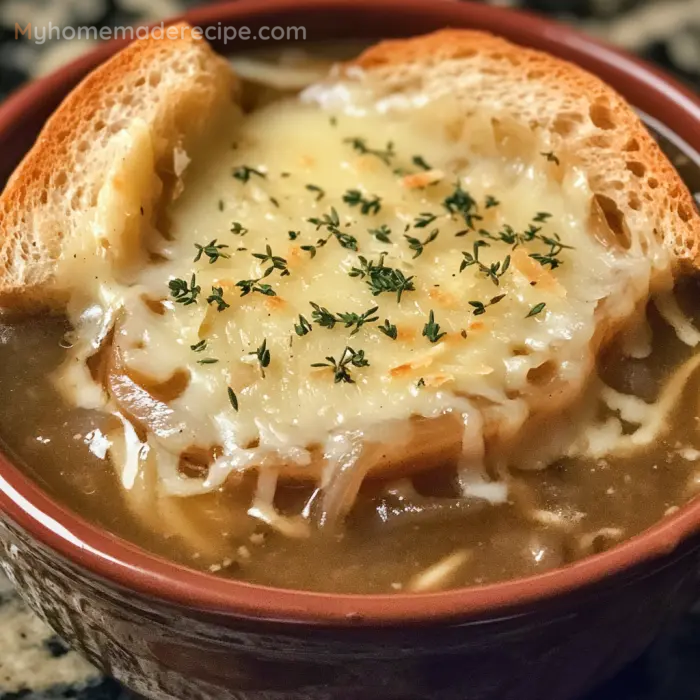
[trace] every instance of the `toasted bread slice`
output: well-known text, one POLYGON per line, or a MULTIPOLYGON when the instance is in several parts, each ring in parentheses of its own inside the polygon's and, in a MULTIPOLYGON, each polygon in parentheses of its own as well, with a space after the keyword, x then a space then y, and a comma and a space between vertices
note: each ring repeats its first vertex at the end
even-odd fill
POLYGON ((696 266, 700 252, 700 218, 692 195, 632 108, 614 89, 600 79, 575 65, 545 53, 520 46, 486 33, 466 30, 444 30, 413 39, 384 41, 367 50, 355 61, 345 66, 348 75, 361 71, 370 76, 381 93, 409 95, 420 93, 431 99, 447 94, 455 96, 468 114, 485 107, 496 110, 532 130, 548 133, 554 152, 568 164, 580 164, 586 172, 594 196, 612 231, 624 245, 650 227, 656 236, 681 261, 696 266))
MULTIPOLYGON (((578 377, 534 375, 535 379, 519 390, 503 391, 503 401, 475 397, 474 407, 480 418, 470 422, 475 458, 494 445, 515 444, 530 419, 564 412, 579 398, 599 347, 637 314, 655 287, 669 286, 672 275, 696 265, 700 249, 700 219, 688 190, 629 105, 609 86, 574 65, 480 32, 449 30, 413 39, 379 43, 317 87, 321 93, 337 83, 360 84, 386 105, 435 100, 448 96, 459 105, 458 121, 483 110, 491 115, 493 131, 505 149, 510 136, 520 130, 546 144, 557 164, 551 166, 551 178, 561 178, 572 167, 585 174, 591 194, 591 234, 611 249, 651 262, 642 279, 623 279, 610 296, 597 301, 590 340, 582 347, 578 377), (522 400, 517 417, 504 404, 522 400)), ((110 136, 140 119, 154 136, 155 163, 172 172, 172 152, 182 141, 195 137, 218 112, 234 81, 228 68, 202 43, 189 39, 174 43, 140 42, 130 47, 87 79, 63 104, 12 179, 3 196, 2 242, 0 249, 0 304, 26 308, 33 304, 60 307, 70 290, 54 283, 54 271, 84 223, 74 214, 97 206, 105 175, 115 164, 104 156, 110 136)), ((422 420, 412 438, 386 443, 385 450, 374 450, 365 474, 385 478, 435 466, 447 455, 459 455, 465 443, 464 425, 438 417, 422 420)), ((320 480, 326 462, 318 450, 304 470, 268 459, 285 477, 320 480)), ((149 189, 150 211, 158 208, 158 188, 149 189)), ((226 402, 225 386, 219 395, 226 402)))
MULTIPOLYGON (((155 170, 166 178, 179 170, 173 156, 178 148, 183 150, 203 132, 222 103, 229 100, 235 87, 235 79, 227 63, 213 52, 205 41, 192 35, 191 28, 177 24, 178 38, 152 38, 136 41, 93 72, 74 89, 46 124, 34 145, 11 177, 0 199, 0 307, 25 311, 59 308, 67 301, 69 291, 54 284, 57 264, 75 237, 84 234, 83 226, 97 207, 99 194, 108 173, 112 173, 123 150, 111 146, 121 130, 135 122, 144 124, 150 137, 155 170)), ((156 212, 151 203, 146 203, 154 216, 156 212)))

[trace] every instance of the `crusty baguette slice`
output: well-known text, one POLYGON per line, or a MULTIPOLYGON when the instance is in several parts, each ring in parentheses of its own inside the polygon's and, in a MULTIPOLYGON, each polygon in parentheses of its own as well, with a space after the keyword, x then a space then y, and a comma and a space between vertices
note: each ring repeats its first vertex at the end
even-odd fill
POLYGON ((61 306, 66 296, 52 284, 56 263, 73 236, 79 235, 87 213, 96 206, 99 192, 119 153, 118 149, 110 148, 110 142, 120 130, 139 120, 146 125, 150 134, 156 171, 172 172, 178 168, 173 162, 174 150, 195 139, 207 126, 223 100, 230 99, 236 81, 227 63, 213 52, 205 41, 192 35, 191 28, 182 24, 177 38, 150 38, 136 41, 92 73, 73 90, 46 124, 33 147, 13 174, 0 199, 0 307, 31 310, 61 306))
POLYGON ((549 133, 558 156, 581 165, 586 172, 595 198, 611 229, 623 241, 649 226, 686 267, 697 266, 700 253, 700 216, 690 193, 678 174, 628 103, 605 82, 575 65, 542 52, 519 46, 487 33, 465 30, 444 30, 411 39, 385 41, 373 46, 346 67, 351 77, 358 67, 369 74, 378 88, 386 93, 425 93, 429 98, 449 94, 457 98, 467 113, 483 108, 498 111, 533 130, 540 129, 549 133))

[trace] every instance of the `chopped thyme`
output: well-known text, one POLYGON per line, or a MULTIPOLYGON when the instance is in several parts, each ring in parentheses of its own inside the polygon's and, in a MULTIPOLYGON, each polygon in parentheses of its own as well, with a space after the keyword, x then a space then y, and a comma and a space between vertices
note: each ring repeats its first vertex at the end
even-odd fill
POLYGON ((326 308, 320 306, 314 302, 309 302, 314 310, 312 313, 312 319, 322 327, 333 329, 337 322, 335 315, 326 308))
POLYGON ((532 317, 537 315, 543 311, 546 305, 546 302, 541 302, 532 307, 529 312, 526 316, 526 318, 532 317))
POLYGON ((390 241, 391 230, 386 224, 382 224, 382 225, 375 229, 368 229, 368 232, 381 242, 388 244, 392 242, 390 241))
POLYGON ((435 323, 433 309, 429 313, 429 320, 424 326, 422 333, 422 336, 427 337, 431 343, 437 343, 442 337, 446 335, 446 332, 440 333, 440 328, 439 324, 435 323))
POLYGON ((381 210, 381 198, 375 195, 363 197, 361 190, 351 189, 346 191, 342 198, 345 203, 352 207, 360 205, 360 210, 363 215, 367 215, 371 214, 375 215, 381 210))
POLYGON ((322 218, 314 217, 306 220, 315 226, 317 231, 323 227, 330 233, 327 237, 319 239, 315 245, 305 245, 300 248, 310 253, 311 258, 315 257, 318 247, 324 246, 333 235, 341 246, 348 249, 357 250, 357 240, 354 236, 340 231, 339 227, 340 225, 339 217, 334 207, 331 207, 330 214, 324 214, 322 218))
POLYGON ((477 316, 485 314, 487 308, 498 303, 507 295, 502 294, 491 298, 489 302, 485 304, 479 301, 468 301, 469 305, 473 307, 473 315, 477 316))
POLYGON ((542 223, 547 221, 550 217, 551 219, 552 214, 548 212, 538 212, 533 219, 534 222, 542 223))
POLYGON ((299 231, 294 231, 290 230, 289 232, 288 230, 288 236, 289 240, 295 240, 299 237, 300 233, 299 231))
MULTIPOLYGON (((313 309, 312 315, 312 319, 322 327, 329 329, 333 329, 338 323, 342 323, 347 328, 355 327, 351 334, 352 335, 356 334, 364 324, 369 323, 376 322, 379 318, 373 315, 379 308, 375 306, 360 315, 354 312, 342 312, 335 314, 325 307, 323 307, 314 302, 309 302, 313 309)), ((304 335, 311 330, 310 324, 300 315, 300 324, 294 326, 298 335, 304 335)))
POLYGON ((473 245, 473 253, 462 252, 463 258, 459 270, 461 272, 469 266, 477 265, 480 271, 486 275, 496 286, 499 286, 501 277, 506 273, 510 266, 511 257, 508 254, 503 261, 495 262, 487 265, 479 260, 479 252, 480 248, 489 246, 490 244, 483 240, 476 240, 473 245))
POLYGON ((243 165, 238 167, 233 170, 233 177, 244 183, 247 183, 252 175, 255 175, 263 179, 267 177, 266 173, 251 167, 243 165))
POLYGON ((238 400, 235 393, 231 387, 227 389, 229 401, 235 411, 238 412, 239 409, 238 400))
POLYGON ((173 279, 169 281, 169 287, 171 296, 173 296, 177 303, 180 303, 186 306, 195 303, 198 296, 202 288, 196 285, 196 275, 192 274, 189 286, 185 280, 179 278, 173 279))
POLYGON ((254 292, 260 293, 266 296, 276 296, 276 294, 269 284, 259 284, 261 278, 256 279, 249 279, 236 282, 235 286, 241 289, 241 297, 242 297, 254 292))
POLYGON ((324 214, 322 218, 315 217, 307 219, 307 221, 315 226, 317 231, 323 227, 330 231, 339 229, 340 223, 339 217, 335 208, 331 207, 329 214, 324 214))
POLYGON ((307 184, 306 187, 307 190, 316 193, 316 201, 321 200, 325 195, 325 190, 318 186, 313 184, 307 184))
POLYGON ((195 352, 200 352, 206 349, 207 345, 207 341, 206 339, 202 339, 197 343, 189 347, 195 352))
POLYGON ((275 270, 280 270, 280 276, 288 276, 290 273, 287 267, 287 261, 283 258, 279 256, 274 256, 272 253, 271 247, 268 243, 265 253, 254 253, 253 257, 261 261, 261 263, 269 263, 272 265, 265 270, 263 277, 267 277, 275 270))
POLYGON ((214 364, 219 362, 219 360, 214 358, 204 358, 197 361, 197 363, 201 365, 205 365, 214 364))
POLYGON ((299 323, 295 324, 294 327, 296 334, 301 337, 307 334, 312 331, 312 326, 310 322, 306 318, 300 314, 299 317, 299 323))
POLYGON ((266 296, 276 296, 276 294, 272 288, 270 284, 258 284, 253 289, 254 292, 258 292, 266 296))
POLYGON ((425 386, 425 382, 424 378, 421 377, 416 384, 416 388, 426 387, 425 386))
POLYGON ((456 181, 452 194, 451 194, 443 200, 443 205, 450 214, 461 214, 465 222, 470 229, 474 229, 474 221, 482 219, 477 210, 477 204, 470 194, 463 189, 460 182, 456 181))
POLYGON ((248 228, 245 228, 239 221, 234 221, 231 226, 230 232, 234 234, 243 236, 248 232, 248 228))
POLYGON ((337 126, 337 119, 335 116, 331 116, 329 119, 329 121, 330 125, 334 127, 337 126))
POLYGON ((573 249, 573 247, 561 243, 559 235, 554 233, 552 237, 541 235, 539 237, 541 241, 550 246, 549 251, 545 254, 533 253, 529 256, 538 262, 543 266, 549 266, 551 270, 556 269, 562 262, 558 257, 564 249, 573 249))
POLYGON ((540 155, 544 156, 549 162, 553 162, 557 165, 560 165, 560 162, 558 158, 553 151, 548 151, 550 152, 541 152, 540 155))
POLYGON ((384 150, 378 149, 373 149, 368 147, 365 139, 356 137, 343 139, 343 142, 351 145, 354 150, 361 154, 367 154, 372 155, 378 158, 388 166, 395 154, 392 142, 388 142, 384 150))
POLYGON ((207 298, 207 304, 216 304, 217 308, 216 310, 220 312, 231 306, 223 298, 223 287, 216 287, 212 286, 212 292, 207 298))
POLYGON ((364 256, 359 256, 361 268, 353 267, 349 273, 350 277, 365 279, 374 297, 386 292, 397 292, 397 302, 401 301, 402 294, 406 291, 415 291, 413 276, 406 278, 400 270, 384 266, 384 254, 381 254, 378 263, 367 260, 364 256))
POLYGON ((435 240, 439 234, 439 230, 436 228, 431 231, 427 238, 423 242, 412 236, 404 235, 404 238, 408 241, 410 250, 414 251, 413 259, 414 259, 420 256, 423 252, 425 246, 435 240))
POLYGON ((337 316, 338 320, 344 323, 346 328, 355 327, 351 334, 351 335, 355 335, 365 323, 371 323, 378 320, 378 316, 371 316, 379 309, 376 305, 360 315, 353 312, 346 312, 338 313, 337 316))
POLYGON ((278 200, 274 197, 270 196, 269 199, 270 202, 277 208, 279 208, 279 204, 278 200))
POLYGON ((205 246, 195 243, 195 247, 198 251, 193 261, 198 262, 204 253, 209 259, 209 263, 213 264, 220 258, 228 259, 231 255, 221 252, 222 249, 230 247, 225 244, 217 244, 217 239, 213 239, 209 244, 205 246))
POLYGON ((498 206, 500 203, 500 201, 492 195, 487 195, 485 199, 485 208, 487 209, 498 206))
POLYGON ((265 369, 269 366, 271 358, 270 352, 266 345, 266 339, 264 339, 262 344, 256 350, 253 354, 255 354, 259 362, 261 370, 262 377, 265 378, 265 369))
POLYGON ((432 167, 419 155, 414 155, 412 158, 412 163, 423 170, 428 171, 432 169, 432 167))
POLYGON ((221 199, 219 199, 218 202, 218 207, 219 211, 223 212, 224 210, 224 201, 221 199))
POLYGON ((398 335, 397 326, 390 323, 389 319, 385 319, 384 324, 377 329, 381 332, 388 337, 396 341, 398 335))
POLYGON ((363 350, 355 351, 352 347, 346 346, 338 362, 333 356, 326 356, 326 362, 314 363, 310 366, 316 368, 328 367, 333 370, 335 383, 345 382, 346 383, 355 383, 349 371, 349 366, 358 367, 356 368, 369 366, 369 362, 366 359, 363 350))
POLYGON ((422 228, 426 227, 434 221, 438 216, 429 212, 421 212, 418 217, 415 218, 413 224, 413 228, 422 228))

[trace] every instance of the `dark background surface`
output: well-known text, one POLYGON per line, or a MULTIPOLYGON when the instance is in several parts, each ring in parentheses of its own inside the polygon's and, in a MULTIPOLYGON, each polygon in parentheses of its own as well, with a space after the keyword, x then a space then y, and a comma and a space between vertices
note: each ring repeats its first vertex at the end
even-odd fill
MULTIPOLYGON (((501 0, 495 4, 523 7, 555 17, 648 59, 674 74, 696 91, 700 91, 700 0, 501 0)), ((65 697, 80 700, 133 700, 131 695, 112 680, 104 679, 72 652, 27 610, 0 575, 0 700, 58 700, 65 697)), ((167 17, 196 4, 196 0, 0 0, 0 99, 33 77, 47 73, 90 48, 93 43, 85 41, 52 41, 40 46, 22 39, 15 41, 15 23, 70 25, 114 26, 167 17)), ((647 654, 585 700, 700 700, 700 606, 667 630, 647 654)))

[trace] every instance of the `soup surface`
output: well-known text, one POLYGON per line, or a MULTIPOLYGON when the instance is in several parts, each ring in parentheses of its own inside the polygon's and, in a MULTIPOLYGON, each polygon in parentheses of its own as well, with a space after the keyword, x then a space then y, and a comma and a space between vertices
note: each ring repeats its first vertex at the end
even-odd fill
MULTIPOLYGON (((255 486, 255 474, 244 473, 234 489, 226 485, 208 494, 160 497, 157 509, 152 504, 153 485, 142 479, 127 483, 110 456, 110 435, 120 426, 116 418, 105 413, 68 406, 52 379, 66 358, 72 336, 66 320, 42 318, 0 326, 0 435, 13 459, 58 500, 111 532, 184 565, 225 576, 279 587, 358 593, 431 590, 484 583, 541 572, 603 550, 642 531, 683 504, 700 488, 700 432, 698 428, 698 383, 694 360, 697 340, 691 327, 677 334, 650 303, 647 314, 651 331, 651 354, 635 360, 618 344, 607 349, 596 368, 600 379, 590 383, 596 404, 591 426, 600 443, 607 443, 618 427, 624 436, 654 422, 653 413, 661 415, 658 436, 646 449, 611 456, 573 455, 536 471, 511 468, 507 499, 466 498, 455 482, 455 465, 445 464, 402 479, 367 480, 341 527, 313 529, 308 537, 289 536, 248 515, 255 486)), ((273 504, 282 515, 308 513, 314 506, 314 487, 291 480, 278 485, 273 504)), ((656 136, 692 190, 700 193, 700 164, 675 144, 672 134, 656 136)), ((675 290, 679 305, 689 320, 700 324, 697 281, 688 279, 675 290)), ((255 100, 268 100, 269 94, 257 92, 255 100)), ((550 436, 545 429, 538 438, 545 443, 550 436)))

